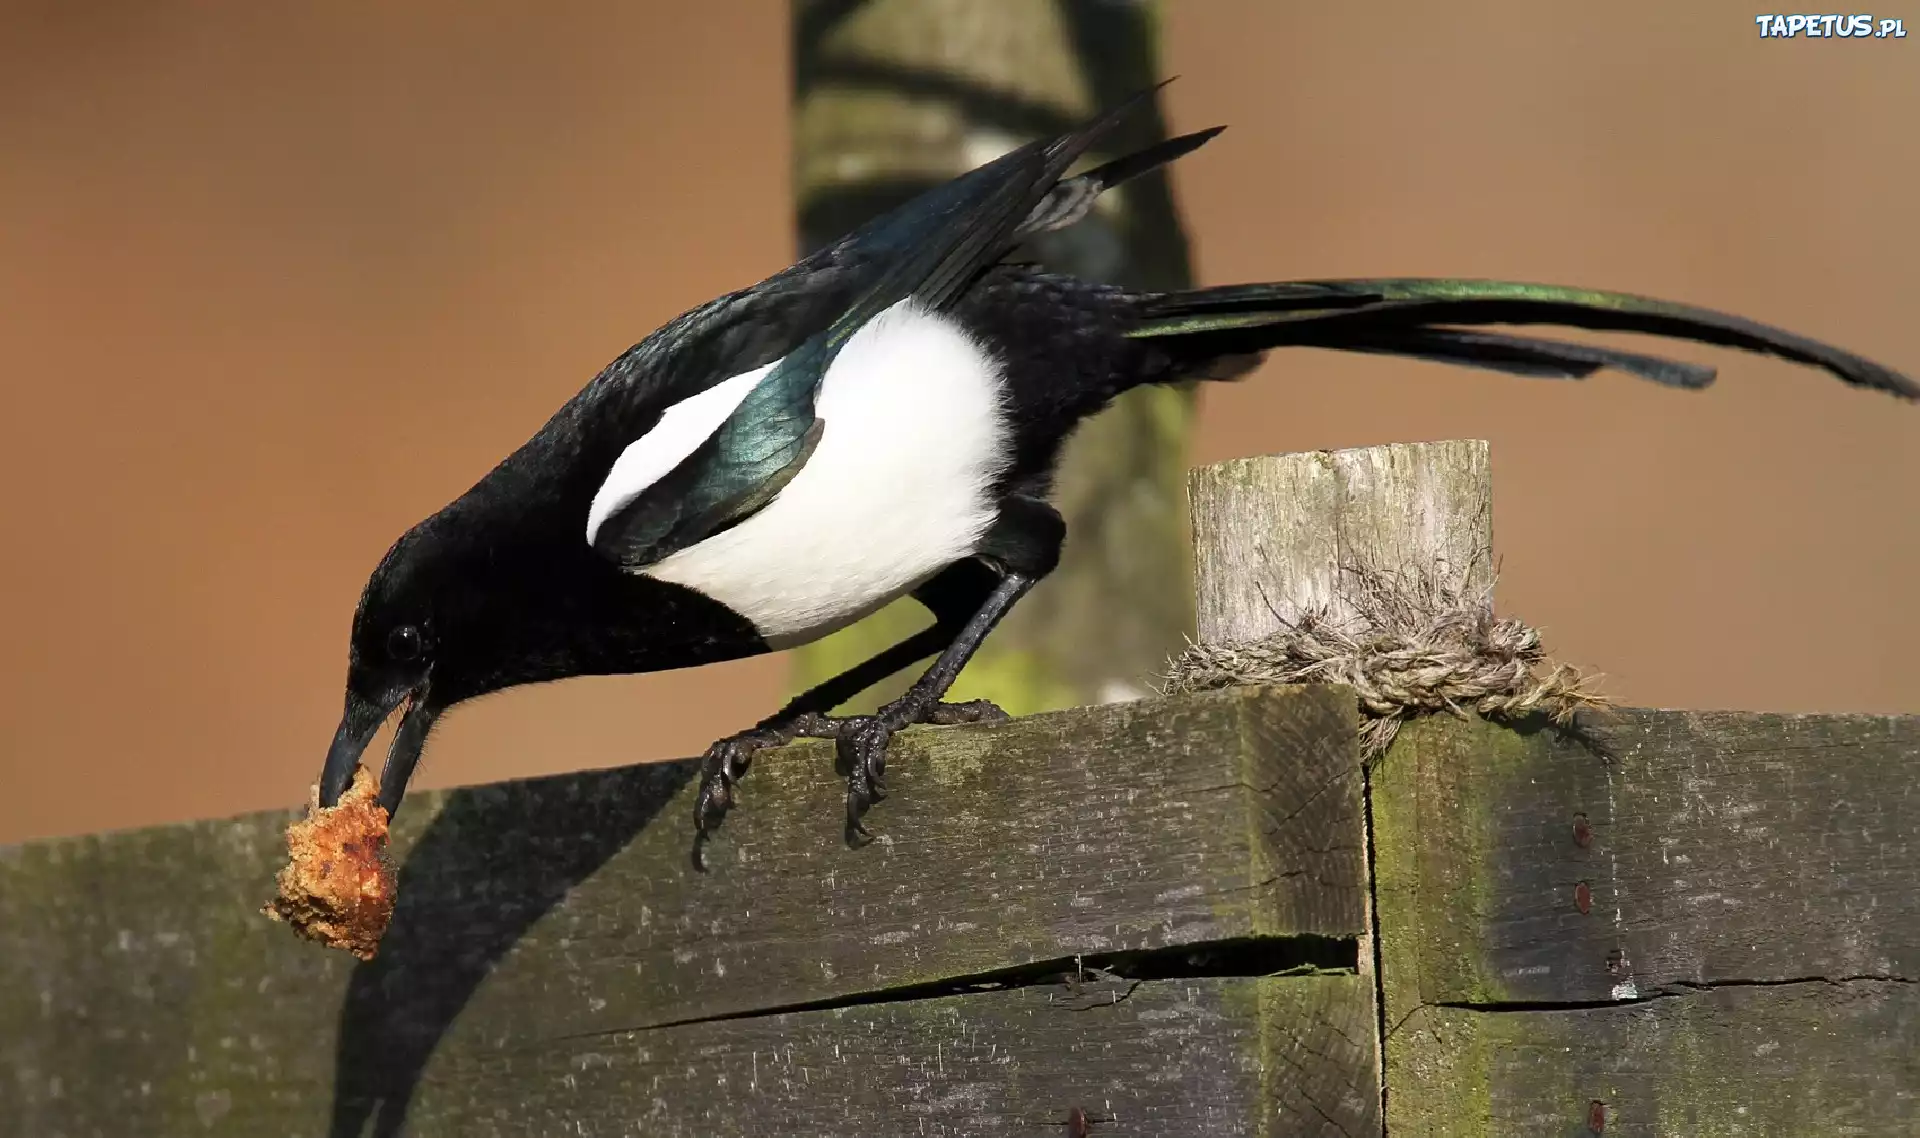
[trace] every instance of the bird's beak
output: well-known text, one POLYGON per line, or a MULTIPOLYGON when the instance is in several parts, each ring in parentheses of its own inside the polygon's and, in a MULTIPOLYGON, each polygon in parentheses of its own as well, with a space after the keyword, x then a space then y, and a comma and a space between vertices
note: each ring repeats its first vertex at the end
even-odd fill
POLYGON ((403 701, 407 706, 380 776, 378 802, 392 817, 398 806, 439 712, 424 688, 399 693, 389 701, 370 701, 349 687, 341 721, 325 759, 320 786, 320 803, 323 808, 336 805, 349 784, 373 735, 403 701))

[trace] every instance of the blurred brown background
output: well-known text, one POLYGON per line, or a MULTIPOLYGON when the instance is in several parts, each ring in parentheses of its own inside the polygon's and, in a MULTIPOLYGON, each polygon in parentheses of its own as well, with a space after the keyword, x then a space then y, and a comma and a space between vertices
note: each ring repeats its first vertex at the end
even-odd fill
MULTIPOLYGON (((315 775, 339 707, 347 624, 366 572, 399 531, 468 486, 612 356, 674 313, 790 260, 785 0, 707 4, 408 4, 5 0, 0 7, 0 477, 5 488, 4 685, 0 687, 0 841, 294 804, 315 775)), ((1373 7, 1211 0, 1165 6, 1173 126, 1234 126, 1176 173, 1202 281, 1399 274, 1521 277, 1653 293, 1770 320, 1918 372, 1920 42, 1759 40, 1750 5, 1639 0, 1597 8, 1493 0, 1373 7)), ((1919 710, 1920 411, 1755 357, 1681 348, 1722 368, 1722 385, 1696 397, 1613 378, 1556 386, 1414 364, 1288 353, 1241 387, 1206 392, 1195 459, 1450 436, 1493 440, 1503 607, 1545 627, 1553 650, 1608 673, 1612 693, 1634 703, 1810 710, 1919 710)), ((443 784, 689 753, 775 705, 784 663, 772 658, 692 673, 584 681, 505 694, 456 714, 436 738, 421 783, 443 784)))

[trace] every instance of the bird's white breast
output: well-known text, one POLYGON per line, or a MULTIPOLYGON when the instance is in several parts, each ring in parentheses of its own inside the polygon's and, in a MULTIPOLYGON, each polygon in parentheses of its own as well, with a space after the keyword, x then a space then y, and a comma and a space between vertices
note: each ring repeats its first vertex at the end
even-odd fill
MULTIPOLYGON (((745 521, 640 571, 697 590, 748 618, 775 649, 805 642, 851 623, 973 552, 996 515, 990 486, 1011 459, 1000 366, 990 353, 950 319, 902 303, 867 324, 841 350, 823 380, 815 410, 824 423, 822 438, 804 466, 768 505, 745 521)), ((594 525, 663 474, 716 429, 763 372, 754 372, 728 381, 670 410, 653 432, 629 447, 601 493, 615 502, 602 513, 596 498, 594 525)))

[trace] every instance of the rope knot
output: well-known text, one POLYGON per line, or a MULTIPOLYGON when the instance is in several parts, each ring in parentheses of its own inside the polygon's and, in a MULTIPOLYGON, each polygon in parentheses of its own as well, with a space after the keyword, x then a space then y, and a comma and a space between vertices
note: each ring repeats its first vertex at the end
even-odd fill
POLYGON ((1439 571, 1415 569, 1390 572, 1359 564, 1341 567, 1355 582, 1347 594, 1352 614, 1337 616, 1327 607, 1304 611, 1290 618, 1275 610, 1282 629, 1257 640, 1234 644, 1192 644, 1170 663, 1161 691, 1172 694, 1255 684, 1331 683, 1353 688, 1366 721, 1361 732, 1362 753, 1369 762, 1387 750, 1402 723, 1416 715, 1438 712, 1512 720, 1543 713, 1564 727, 1582 710, 1606 707, 1609 701, 1592 688, 1593 679, 1575 667, 1548 661, 1538 631, 1520 620, 1495 618, 1491 587, 1443 580, 1439 571))

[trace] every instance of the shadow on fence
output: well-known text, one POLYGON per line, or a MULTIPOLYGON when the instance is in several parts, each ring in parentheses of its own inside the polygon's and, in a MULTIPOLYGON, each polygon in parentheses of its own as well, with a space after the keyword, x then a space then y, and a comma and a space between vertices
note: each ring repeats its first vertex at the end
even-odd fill
POLYGON ((341 1008, 331 1138, 360 1138, 371 1118, 375 1138, 401 1134, 412 1095, 435 1047, 492 969, 539 918, 635 838, 694 774, 692 762, 676 762, 451 792, 411 851, 401 871, 397 908, 377 957, 354 968, 341 1008))

